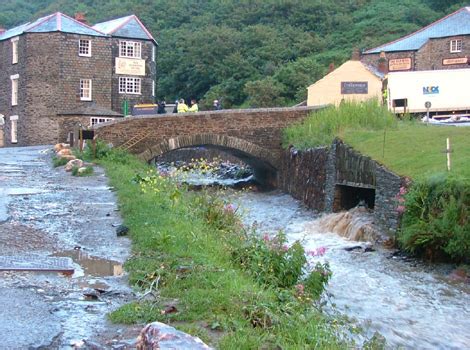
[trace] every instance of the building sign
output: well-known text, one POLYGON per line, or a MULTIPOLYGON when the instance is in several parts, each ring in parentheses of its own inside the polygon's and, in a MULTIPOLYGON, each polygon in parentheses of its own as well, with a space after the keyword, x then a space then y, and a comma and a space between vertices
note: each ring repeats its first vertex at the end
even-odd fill
POLYGON ((424 95, 439 94, 439 86, 427 86, 423 87, 423 93, 424 95))
POLYGON ((460 58, 449 58, 443 59, 442 64, 445 65, 452 65, 463 64, 467 64, 468 60, 468 58, 466 57, 462 57, 460 58))
POLYGON ((412 65, 412 59, 410 58, 402 58, 398 59, 390 59, 388 63, 389 67, 389 71, 399 71, 410 70, 412 65))
POLYGON ((368 94, 368 82, 341 82, 341 94, 368 94))
POLYGON ((145 76, 145 59, 136 59, 124 58, 116 57, 116 63, 115 68, 116 74, 120 74, 138 76, 145 76))

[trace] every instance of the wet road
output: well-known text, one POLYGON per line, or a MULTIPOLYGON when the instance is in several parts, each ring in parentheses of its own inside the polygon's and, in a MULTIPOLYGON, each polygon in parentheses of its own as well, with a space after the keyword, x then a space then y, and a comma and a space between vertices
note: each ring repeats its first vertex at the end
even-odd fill
POLYGON ((103 345, 107 348, 128 342, 127 335, 133 331, 111 325, 106 320, 106 314, 134 297, 122 269, 122 264, 130 254, 130 240, 124 237, 116 237, 116 226, 121 223, 115 197, 109 186, 102 170, 95 167, 95 174, 89 177, 74 177, 60 168, 52 168, 50 147, 0 148, 0 256, 28 260, 32 256, 47 259, 53 256, 70 257, 75 271, 71 277, 51 272, 0 272, 0 349, 23 349, 27 348, 68 349, 88 341, 103 345), (95 289, 101 291, 97 299, 85 297, 84 292, 95 289))

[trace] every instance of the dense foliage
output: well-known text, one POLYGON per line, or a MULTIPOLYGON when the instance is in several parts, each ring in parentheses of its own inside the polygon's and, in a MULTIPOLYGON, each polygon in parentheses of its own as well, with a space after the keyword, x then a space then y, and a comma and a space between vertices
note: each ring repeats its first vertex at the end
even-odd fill
POLYGON ((420 28, 460 7, 468 4, 468 0, 398 0, 391 2, 384 0, 283 0, 222 1, 216 0, 191 1, 187 0, 78 0, 5 0, 0 2, 0 25, 8 28, 56 11, 71 15, 79 11, 86 12, 90 24, 134 13, 141 19, 154 35, 159 43, 157 97, 172 100, 178 97, 203 99, 203 106, 216 98, 221 99, 224 107, 247 105, 258 106, 289 105, 305 99, 307 86, 321 77, 333 61, 337 66, 348 58, 353 48, 370 48, 399 37, 420 28))
POLYGON ((398 239, 405 249, 413 253, 432 259, 452 258, 454 260, 468 263, 470 256, 470 181, 462 177, 436 175, 427 178, 415 181, 404 197, 405 201, 399 208, 403 211, 402 228, 399 234, 398 239))

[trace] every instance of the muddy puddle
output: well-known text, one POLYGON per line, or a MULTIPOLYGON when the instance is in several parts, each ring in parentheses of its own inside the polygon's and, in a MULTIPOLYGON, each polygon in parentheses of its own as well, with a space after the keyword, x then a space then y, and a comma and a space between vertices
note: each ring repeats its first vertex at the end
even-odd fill
POLYGON ((82 269, 82 274, 80 271, 76 271, 74 275, 76 278, 80 275, 98 277, 117 276, 121 276, 123 273, 123 268, 122 263, 115 261, 92 256, 85 252, 80 249, 66 251, 56 252, 51 256, 62 257, 68 257, 72 258, 73 262, 79 265, 82 269))

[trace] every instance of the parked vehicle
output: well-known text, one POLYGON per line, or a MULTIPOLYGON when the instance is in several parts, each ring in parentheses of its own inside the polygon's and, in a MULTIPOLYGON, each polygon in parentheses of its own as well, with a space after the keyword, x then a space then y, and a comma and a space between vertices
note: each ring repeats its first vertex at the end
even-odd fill
POLYGON ((450 118, 456 114, 462 117, 467 116, 470 111, 470 69, 450 69, 446 70, 420 71, 393 72, 389 73, 384 83, 388 91, 388 109, 397 114, 407 113, 425 115, 428 111, 430 116, 441 116, 450 118))

